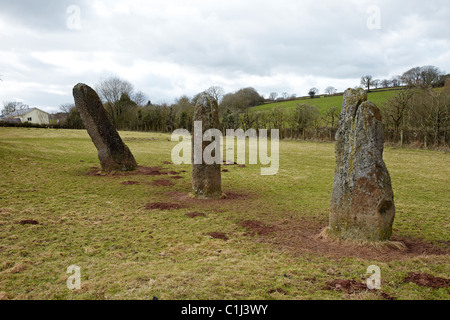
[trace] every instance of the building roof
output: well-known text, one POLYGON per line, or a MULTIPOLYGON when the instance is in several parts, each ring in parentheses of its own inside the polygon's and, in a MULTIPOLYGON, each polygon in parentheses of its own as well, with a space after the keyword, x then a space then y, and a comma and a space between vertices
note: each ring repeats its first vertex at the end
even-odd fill
POLYGON ((18 117, 23 116, 32 111, 37 110, 41 111, 42 112, 47 113, 37 108, 27 108, 29 109, 25 109, 17 110, 11 113, 7 114, 6 114, 2 117, 7 118, 18 117))

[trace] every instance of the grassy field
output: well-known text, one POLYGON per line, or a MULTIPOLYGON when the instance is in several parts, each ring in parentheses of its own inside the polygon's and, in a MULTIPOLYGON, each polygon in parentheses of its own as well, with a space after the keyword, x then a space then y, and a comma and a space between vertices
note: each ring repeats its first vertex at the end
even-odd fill
POLYGON ((343 243, 330 243, 315 238, 327 224, 334 167, 334 144, 322 143, 281 141, 280 146, 280 170, 277 176, 260 176, 258 165, 224 166, 223 187, 229 198, 215 201, 197 201, 188 196, 191 184, 190 166, 165 164, 175 143, 166 134, 126 132, 120 133, 142 167, 158 167, 162 175, 101 175, 95 147, 85 131, 0 128, 0 299, 153 299, 268 299, 449 299, 450 287, 437 288, 422 286, 405 279, 408 275, 418 276, 424 274, 448 279, 450 272, 449 256, 450 154, 433 151, 386 148, 385 159, 392 178, 397 211, 394 226, 394 240, 402 241, 409 247, 409 252, 385 251, 343 243), (334 279, 362 284, 368 276, 365 271, 372 265, 380 266, 382 273, 382 289, 373 291, 357 288, 353 291, 342 291, 333 284, 334 279), (72 265, 81 267, 81 289, 72 291, 67 288, 67 268, 72 265), (158 203, 179 205, 172 210, 151 209, 158 203))
MULTIPOLYGON (((313 99, 310 98, 298 100, 272 103, 262 105, 251 108, 252 112, 265 111, 270 111, 275 107, 279 107, 283 110, 290 112, 294 110, 298 104, 307 104, 316 106, 321 114, 333 107, 337 107, 340 112, 343 100, 343 96, 341 95, 339 96, 319 96, 313 99)), ((368 95, 368 99, 380 107, 385 101, 392 97, 396 95, 397 91, 395 90, 388 91, 372 90, 368 95)))

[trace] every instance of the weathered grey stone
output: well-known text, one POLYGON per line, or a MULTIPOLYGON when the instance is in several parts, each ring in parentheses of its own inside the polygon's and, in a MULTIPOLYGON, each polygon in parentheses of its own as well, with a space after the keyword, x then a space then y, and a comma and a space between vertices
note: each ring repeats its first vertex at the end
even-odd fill
MULTIPOLYGON (((221 169, 220 160, 211 164, 205 162, 203 155, 206 148, 211 145, 211 141, 203 141, 203 138, 206 131, 210 129, 219 129, 220 127, 218 105, 217 101, 206 94, 202 94, 199 99, 196 105, 193 119, 194 123, 201 121, 202 125, 202 130, 194 130, 194 136, 192 140, 192 163, 193 167, 192 176, 192 184, 194 196, 200 199, 217 199, 222 196, 221 185, 221 169), (201 162, 195 158, 196 151, 195 148, 195 143, 198 144, 197 151, 201 151, 201 162), (201 143, 201 150, 199 146, 201 143)), ((220 158, 220 149, 214 151, 219 153, 219 154, 212 153, 212 155, 220 158)))
POLYGON ((389 173, 383 160, 384 133, 382 119, 380 111, 372 102, 367 101, 367 96, 364 90, 360 89, 356 90, 348 89, 344 95, 343 106, 339 122, 339 127, 336 137, 336 165, 333 188, 330 204, 330 222, 329 233, 333 236, 344 239, 379 241, 389 240, 392 233, 392 226, 395 214, 394 197, 389 173))
POLYGON ((129 149, 123 142, 117 131, 109 119, 100 99, 95 91, 87 85, 79 83, 73 89, 73 94, 76 106, 83 121, 85 127, 98 151, 98 155, 103 171, 109 172, 112 171, 131 171, 136 169, 137 165, 136 161, 129 149))

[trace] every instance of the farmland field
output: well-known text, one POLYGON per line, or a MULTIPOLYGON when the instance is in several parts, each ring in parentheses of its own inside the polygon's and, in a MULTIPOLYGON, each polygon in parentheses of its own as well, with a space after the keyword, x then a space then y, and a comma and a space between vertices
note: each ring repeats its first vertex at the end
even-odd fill
POLYGON ((95 148, 86 131, 14 128, 0 128, 0 299, 152 299, 289 299, 449 299, 450 287, 417 285, 411 279, 425 275, 448 279, 450 274, 449 252, 450 226, 450 154, 441 152, 414 149, 386 148, 384 158, 391 175, 395 197, 396 213, 393 239, 407 244, 408 252, 342 243, 328 242, 315 238, 327 224, 334 169, 334 143, 280 141, 280 170, 276 176, 260 176, 260 165, 223 166, 222 182, 223 188, 228 197, 222 200, 200 201, 189 197, 191 182, 190 165, 171 165, 171 150, 175 145, 167 134, 130 132, 119 132, 140 165, 147 168, 136 173, 102 174, 95 148), (369 290, 356 286, 352 291, 333 284, 338 280, 361 284, 369 276, 365 273, 372 264, 381 268, 381 290, 369 290), (72 291, 67 288, 67 268, 73 264, 81 268, 81 289, 72 291))
MULTIPOLYGON (((271 103, 258 106, 251 108, 251 112, 266 111, 270 111, 275 107, 279 107, 283 110, 290 112, 294 110, 298 104, 307 104, 316 106, 318 108, 319 112, 323 114, 324 112, 332 107, 337 107, 340 112, 342 105, 343 97, 342 95, 330 96, 320 96, 320 95, 313 99, 309 98, 290 101, 278 102, 271 103)), ((397 90, 382 91, 378 90, 372 90, 368 95, 368 100, 374 103, 379 107, 387 100, 391 98, 397 94, 397 90)))

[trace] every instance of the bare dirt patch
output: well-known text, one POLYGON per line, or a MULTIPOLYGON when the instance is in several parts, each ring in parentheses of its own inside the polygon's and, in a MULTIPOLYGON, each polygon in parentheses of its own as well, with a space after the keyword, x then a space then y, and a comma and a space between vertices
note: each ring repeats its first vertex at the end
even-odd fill
POLYGON ((445 288, 450 287, 450 279, 446 279, 437 277, 424 273, 415 273, 413 272, 408 274, 406 278, 404 280, 405 283, 411 282, 416 284, 420 286, 434 288, 434 289, 441 288, 445 288))
POLYGON ((180 209, 184 208, 184 206, 179 204, 169 203, 163 203, 160 202, 156 203, 149 203, 145 205, 145 209, 152 210, 171 210, 180 209))
POLYGON ((256 235, 254 234, 261 235, 267 235, 275 231, 277 227, 266 225, 258 221, 252 220, 248 220, 241 222, 241 226, 248 230, 250 235, 256 235))
POLYGON ((19 222, 19 224, 24 225, 38 225, 39 223, 38 221, 34 220, 23 220, 19 222))
POLYGON ((254 238, 256 241, 273 244, 277 248, 291 252, 300 255, 310 253, 324 255, 334 258, 351 257, 384 261, 408 259, 418 256, 425 255, 449 255, 449 251, 419 239, 415 239, 398 237, 393 237, 391 241, 399 241, 406 245, 407 250, 403 251, 393 248, 381 248, 342 241, 344 242, 331 241, 318 239, 318 236, 327 224, 327 221, 323 221, 304 218, 292 218, 271 222, 271 226, 274 227, 273 232, 266 234, 262 234, 254 238))
POLYGON ((178 179, 183 179, 183 177, 181 176, 172 176, 169 178, 177 180, 178 179))
POLYGON ((91 169, 86 175, 90 176, 103 177, 121 177, 141 175, 155 176, 166 175, 170 173, 166 171, 162 171, 165 169, 159 166, 155 167, 148 167, 138 166, 137 170, 133 171, 122 171, 104 172, 100 169, 96 167, 91 167, 91 169))
POLYGON ((175 185, 172 181, 163 179, 159 180, 156 180, 152 182, 152 185, 157 186, 162 186, 166 187, 169 186, 173 186, 175 185))
POLYGON ((235 201, 247 200, 252 198, 253 196, 252 194, 248 194, 229 191, 224 191, 225 197, 220 199, 213 199, 203 200, 194 198, 190 193, 186 193, 175 191, 170 191, 165 194, 174 200, 195 205, 209 205, 213 207, 216 205, 221 205, 227 203, 231 203, 235 201))
POLYGON ((359 282, 355 280, 337 279, 326 283, 326 287, 323 289, 328 290, 330 290, 343 291, 349 294, 354 294, 362 292, 367 291, 369 290, 366 284, 359 282))
POLYGON ((202 217, 206 217, 206 214, 197 212, 189 212, 191 213, 186 213, 186 217, 187 216, 191 218, 202 217))
POLYGON ((121 183, 123 184, 121 185, 138 185, 139 183, 140 182, 132 181, 125 181, 121 183))
POLYGON ((168 161, 164 161, 163 164, 166 165, 172 165, 172 163, 168 161))
POLYGON ((224 173, 228 173, 230 171, 226 169, 223 169, 222 172, 224 173))
POLYGON ((214 232, 206 234, 211 237, 211 238, 225 240, 223 241, 228 241, 229 239, 226 234, 219 232, 214 232))

